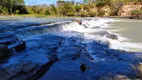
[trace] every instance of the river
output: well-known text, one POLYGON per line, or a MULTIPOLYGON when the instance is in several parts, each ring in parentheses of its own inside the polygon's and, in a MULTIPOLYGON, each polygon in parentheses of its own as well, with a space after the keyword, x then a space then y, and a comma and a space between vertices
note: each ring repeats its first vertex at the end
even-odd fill
MULTIPOLYGON (((122 41, 131 43, 135 43, 131 45, 128 46, 130 47, 131 46, 142 47, 142 20, 134 19, 115 19, 117 20, 109 25, 110 27, 108 29, 109 31, 114 33, 120 36, 122 36, 120 37, 124 39, 122 41)), ((138 51, 142 51, 140 48, 138 51)))
POLYGON ((100 80, 113 79, 113 77, 120 77, 133 79, 141 78, 141 72, 141 68, 139 71, 138 66, 142 67, 141 66, 142 56, 141 50, 142 51, 141 39, 139 34, 141 33, 141 20, 112 19, 110 18, 79 18, 73 19, 75 18, 23 18, 25 19, 9 20, 4 20, 0 21, 0 44, 1 55, 0 55, 3 59, 0 58, 0 79, 3 80, 20 80, 18 79, 25 80, 62 80, 100 80))

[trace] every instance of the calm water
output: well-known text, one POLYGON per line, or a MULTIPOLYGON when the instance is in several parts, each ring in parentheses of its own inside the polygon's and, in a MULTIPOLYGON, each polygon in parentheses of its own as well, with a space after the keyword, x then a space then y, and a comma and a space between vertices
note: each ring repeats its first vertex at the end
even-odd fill
POLYGON ((118 33, 127 38, 130 39, 131 42, 142 43, 142 20, 136 20, 124 19, 120 19, 120 21, 115 22, 112 24, 111 25, 114 30, 114 28, 119 31, 114 31, 112 32, 118 33))

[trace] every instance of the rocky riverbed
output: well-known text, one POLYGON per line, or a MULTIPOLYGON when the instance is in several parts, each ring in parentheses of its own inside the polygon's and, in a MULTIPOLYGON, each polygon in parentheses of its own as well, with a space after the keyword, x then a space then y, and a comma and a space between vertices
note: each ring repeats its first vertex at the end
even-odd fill
POLYGON ((96 18, 92 19, 88 18, 90 19, 85 19, 58 21, 50 23, 45 23, 41 25, 28 24, 21 27, 17 27, 12 24, 8 26, 14 26, 10 28, 12 29, 6 28, 2 28, 0 33, 2 38, 0 38, 0 51, 3 53, 0 53, 0 80, 129 80, 133 79, 141 80, 142 72, 142 52, 132 52, 121 49, 121 50, 109 47, 113 44, 109 41, 120 41, 118 36, 107 31, 102 28, 107 27, 106 23, 109 23, 113 20, 109 19, 104 19, 96 18), (13 32, 14 40, 12 43, 6 44, 10 38, 10 42, 13 37, 9 37, 13 32), (19 43, 15 46, 12 45, 18 42, 19 43), (4 42, 1 41, 5 38, 4 42), (8 34, 4 36, 3 34, 6 34, 8 34), (17 38, 15 42, 15 37, 17 38), (18 47, 18 52, 17 50, 18 47))

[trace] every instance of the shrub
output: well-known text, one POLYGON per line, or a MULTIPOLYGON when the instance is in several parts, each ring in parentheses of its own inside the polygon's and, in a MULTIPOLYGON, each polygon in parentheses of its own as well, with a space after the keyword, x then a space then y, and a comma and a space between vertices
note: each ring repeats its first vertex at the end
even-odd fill
POLYGON ((49 10, 46 10, 45 13, 45 15, 50 15, 50 14, 49 10))
POLYGON ((88 14, 89 17, 95 17, 97 14, 97 12, 95 11, 89 11, 88 14))
POLYGON ((67 16, 75 16, 75 12, 67 12, 67 16))
POLYGON ((81 6, 80 5, 76 5, 75 7, 75 11, 78 12, 81 10, 81 6))
POLYGON ((88 15, 89 14, 85 11, 81 11, 80 14, 81 17, 87 17, 88 15))
POLYGON ((104 1, 97 0, 96 5, 96 7, 102 7, 106 5, 110 5, 110 0, 102 0, 104 1))
POLYGON ((97 16, 104 16, 105 15, 105 11, 101 10, 97 13, 97 16))
POLYGON ((137 10, 132 10, 131 13, 132 16, 136 16, 139 20, 139 15, 141 15, 142 14, 142 10, 139 10, 135 9, 137 10))
POLYGON ((110 17, 111 16, 117 16, 119 11, 119 8, 111 7, 110 17))
POLYGON ((142 14, 142 11, 140 10, 135 9, 137 10, 132 10, 131 13, 131 15, 138 15, 142 14))
POLYGON ((16 10, 15 13, 15 14, 19 14, 20 12, 20 10, 16 10))

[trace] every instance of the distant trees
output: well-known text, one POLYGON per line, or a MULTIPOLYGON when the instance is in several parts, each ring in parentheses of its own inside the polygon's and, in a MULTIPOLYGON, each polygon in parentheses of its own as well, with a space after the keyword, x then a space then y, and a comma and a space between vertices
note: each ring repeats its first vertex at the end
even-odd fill
MULTIPOLYGON (((75 6, 72 4, 74 3, 68 2, 64 3, 63 5, 59 5, 58 8, 58 13, 61 15, 70 16, 74 16, 75 14, 75 6)), ((76 7, 76 9, 77 9, 77 8, 76 7)))
MULTIPOLYGON (((75 0, 67 1, 63 1, 61 0, 57 2, 57 5, 52 4, 48 5, 44 4, 43 5, 39 5, 29 6, 25 5, 24 0, 0 0, 0 15, 2 14, 4 15, 11 14, 9 15, 14 14, 26 14, 43 15, 55 15, 72 16, 78 16, 87 17, 102 16, 106 15, 107 12, 107 16, 117 16, 120 9, 123 4, 129 2, 142 2, 142 0, 81 0, 84 2, 80 3, 76 3, 75 5, 75 0)), ((138 15, 141 13, 138 11, 134 10, 130 13, 132 13, 132 15, 138 15)))
MULTIPOLYGON (((19 14, 21 10, 26 9, 26 8, 24 8, 25 6, 24 6, 24 0, 0 0, 0 6, 1 6, 1 13, 3 13, 6 14, 7 12, 8 14, 12 14, 14 11, 17 11, 19 14), (20 9, 19 12, 18 12, 18 10, 16 10, 16 9, 20 9), (20 8, 18 8, 19 6, 20 8), (22 9, 20 9, 21 7, 22 9), (15 8, 17 8, 15 9, 15 8)), ((27 13, 25 12, 25 13, 27 13)), ((26 10, 25 10, 26 11, 26 10)), ((24 12, 24 11, 23 12, 24 12)))

